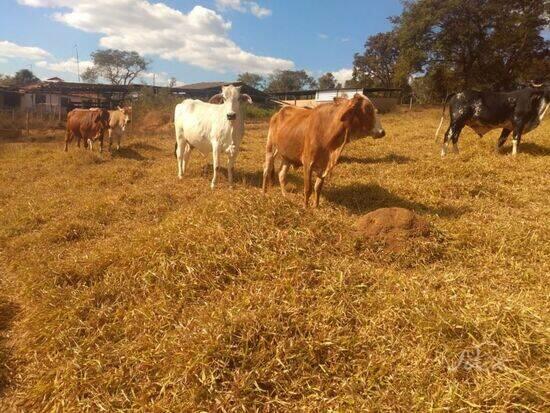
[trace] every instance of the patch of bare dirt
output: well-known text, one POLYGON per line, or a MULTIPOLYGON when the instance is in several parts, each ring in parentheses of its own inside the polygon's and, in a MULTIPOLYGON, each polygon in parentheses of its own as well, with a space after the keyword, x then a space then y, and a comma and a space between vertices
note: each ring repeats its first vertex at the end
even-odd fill
POLYGON ((363 216, 356 222, 356 228, 360 235, 368 241, 381 245, 385 249, 392 252, 400 252, 407 249, 412 239, 417 238, 428 238, 431 232, 429 223, 423 218, 419 216, 412 211, 404 208, 392 207, 378 209, 363 216))
POLYGON ((145 132, 158 132, 156 131, 166 132, 172 129, 171 114, 166 112, 153 110, 146 113, 143 118, 139 123, 140 125, 140 129, 145 132))

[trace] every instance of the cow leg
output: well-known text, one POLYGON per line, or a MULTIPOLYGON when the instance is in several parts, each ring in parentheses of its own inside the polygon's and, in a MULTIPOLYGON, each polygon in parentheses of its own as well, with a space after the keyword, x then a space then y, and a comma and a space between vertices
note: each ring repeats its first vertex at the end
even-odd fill
POLYGON ((116 134, 117 142, 117 148, 116 146, 117 151, 120 150, 121 145, 121 141, 122 135, 124 132, 120 132, 120 131, 116 134))
POLYGON ((286 187, 286 178, 289 168, 290 164, 287 162, 283 160, 280 171, 279 172, 279 182, 282 194, 285 198, 287 196, 286 187))
POLYGON ((73 137, 71 132, 69 131, 71 130, 67 130, 66 133, 65 140, 65 144, 64 151, 67 152, 68 150, 68 144, 72 141, 72 137, 73 137))
POLYGON ((504 145, 508 138, 511 133, 511 130, 507 129, 503 129, 501 134, 498 140, 497 147, 498 148, 502 147, 504 145))
POLYGON ((178 164, 178 179, 182 179, 184 174, 185 174, 187 162, 188 162, 191 150, 191 147, 187 141, 182 140, 177 143, 176 153, 178 164))
POLYGON ((441 156, 444 157, 447 153, 447 148, 450 139, 453 144, 453 153, 459 153, 458 146, 458 139, 463 128, 465 124, 457 122, 453 122, 447 131, 445 135, 444 141, 442 145, 441 156))
POLYGON ((304 207, 308 209, 309 203, 309 199, 311 195, 312 191, 312 187, 311 183, 312 177, 312 165, 309 163, 304 163, 304 207))
POLYGON ((513 156, 517 155, 519 145, 521 141, 523 129, 523 124, 519 124, 514 128, 513 145, 512 154, 513 156))
POLYGON ((268 185, 273 185, 272 178, 274 168, 274 164, 275 158, 274 154, 272 150, 268 149, 265 156, 265 161, 263 173, 263 177, 262 190, 264 194, 267 192, 268 185))
POLYGON ((319 202, 320 194, 322 190, 324 182, 324 178, 320 176, 319 175, 316 179, 314 190, 315 190, 314 203, 314 207, 318 207, 319 206, 319 202))
POLYGON ((219 164, 219 149, 217 146, 213 146, 213 177, 210 185, 212 190, 214 189, 216 184, 217 178, 217 172, 219 164))
POLYGON ((108 131, 109 143, 109 151, 111 151, 112 145, 112 141, 113 141, 112 139, 113 131, 110 127, 108 131))
POLYGON ((88 139, 87 141, 88 145, 88 148, 91 149, 89 150, 93 152, 93 141, 92 139, 88 139))
POLYGON ((228 156, 228 181, 231 188, 233 188, 233 170, 237 155, 236 153, 233 153, 228 156))

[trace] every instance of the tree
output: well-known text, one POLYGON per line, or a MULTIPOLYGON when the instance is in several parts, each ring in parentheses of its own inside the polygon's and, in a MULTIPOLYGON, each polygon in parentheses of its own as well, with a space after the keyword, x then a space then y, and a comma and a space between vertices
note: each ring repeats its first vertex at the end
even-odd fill
POLYGON ((320 89, 333 89, 337 87, 338 86, 337 81, 333 74, 329 72, 321 76, 318 80, 318 84, 320 89))
POLYGON ((22 69, 18 71, 17 71, 13 77, 12 76, 11 81, 12 85, 17 86, 22 86, 38 82, 41 80, 39 78, 35 76, 33 72, 27 69, 22 69))
POLYGON ((0 74, 0 86, 9 86, 12 84, 12 80, 13 81, 11 76, 7 75, 0 74))
POLYGON ((364 54, 355 53, 354 56, 353 65, 352 78, 345 82, 345 87, 352 88, 362 88, 374 85, 373 77, 369 69, 366 65, 365 58, 364 54))
POLYGON ((96 81, 98 77, 106 79, 113 84, 120 85, 130 85, 138 76, 149 68, 150 61, 142 57, 136 52, 132 52, 111 49, 105 50, 97 50, 91 54, 93 65, 92 69, 96 75, 96 81))
POLYGON ((545 0, 405 0, 402 16, 393 19, 399 41, 400 53, 396 69, 398 77, 405 77, 412 73, 422 72, 429 76, 435 71, 445 75, 442 90, 456 90, 460 88, 486 88, 501 89, 510 88, 529 71, 537 57, 547 52, 550 42, 543 40, 542 31, 549 21, 548 14, 545 14, 545 0))
POLYGON ((177 83, 177 79, 175 77, 171 77, 168 82, 168 86, 169 88, 173 88, 176 87, 177 83))
POLYGON ((398 38, 396 32, 390 31, 370 36, 365 44, 365 49, 363 53, 357 53, 354 55, 353 68, 353 76, 349 83, 345 84, 355 87, 380 86, 390 88, 396 80, 395 78, 397 61, 399 55, 398 38))
POLYGON ((97 83, 98 79, 99 76, 97 71, 92 67, 89 67, 85 69, 85 70, 81 75, 80 77, 83 82, 88 83, 97 83))
POLYGON ((264 77, 255 73, 245 72, 238 75, 237 80, 239 82, 241 82, 250 86, 254 88, 259 89, 261 90, 265 88, 265 81, 264 77))
POLYGON ((269 74, 266 90, 268 92, 274 92, 297 91, 307 88, 313 88, 317 87, 317 83, 315 79, 310 76, 303 70, 299 71, 281 70, 277 70, 270 75, 269 74))

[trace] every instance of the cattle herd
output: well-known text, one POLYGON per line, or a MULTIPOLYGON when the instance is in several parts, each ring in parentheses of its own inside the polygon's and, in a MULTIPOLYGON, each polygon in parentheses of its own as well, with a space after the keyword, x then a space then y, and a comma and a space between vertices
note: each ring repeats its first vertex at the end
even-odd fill
MULTIPOLYGON (((365 96, 357 94, 352 98, 336 98, 333 102, 319 105, 314 108, 283 107, 270 120, 263 173, 263 188, 264 194, 275 176, 274 160, 280 158, 281 166, 278 174, 281 190, 285 197, 286 175, 290 166, 303 167, 304 181, 304 206, 308 207, 312 191, 314 195, 313 205, 317 208, 324 181, 336 165, 345 145, 353 139, 369 136, 380 138, 385 136, 377 111, 372 102, 365 96), (313 173, 316 179, 312 185, 313 173)), ((446 155, 448 143, 452 140, 454 152, 458 152, 458 138, 463 128, 469 125, 480 137, 492 129, 503 128, 497 145, 501 148, 511 133, 513 137, 513 155, 517 154, 522 135, 535 129, 542 121, 550 104, 550 88, 543 85, 532 85, 521 90, 506 93, 466 91, 447 96, 443 108, 443 115, 436 133, 436 140, 444 120, 445 110, 449 105, 450 125, 444 136, 441 155, 446 155)), ((198 100, 187 99, 176 106, 174 120, 176 140, 175 151, 178 167, 178 178, 183 178, 191 152, 195 148, 207 156, 211 151, 213 159, 213 176, 210 187, 215 188, 220 155, 224 152, 228 158, 228 181, 233 185, 233 170, 245 129, 243 104, 252 104, 252 99, 247 94, 241 93, 241 88, 231 85, 223 87, 221 93, 212 97, 208 103, 198 100)), ((82 139, 90 150, 98 139, 102 151, 104 134, 108 133, 110 150, 115 136, 119 150, 122 135, 131 118, 131 107, 120 107, 110 112, 104 109, 76 109, 68 113, 65 143, 65 152, 74 137, 79 147, 82 139)))

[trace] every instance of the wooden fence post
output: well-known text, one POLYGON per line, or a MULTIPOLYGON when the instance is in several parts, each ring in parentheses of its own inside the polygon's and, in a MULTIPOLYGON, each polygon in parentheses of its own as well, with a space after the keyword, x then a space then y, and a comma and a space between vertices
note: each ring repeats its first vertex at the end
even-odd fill
POLYGON ((31 136, 30 135, 30 113, 28 109, 26 112, 26 125, 27 137, 31 136))

